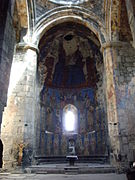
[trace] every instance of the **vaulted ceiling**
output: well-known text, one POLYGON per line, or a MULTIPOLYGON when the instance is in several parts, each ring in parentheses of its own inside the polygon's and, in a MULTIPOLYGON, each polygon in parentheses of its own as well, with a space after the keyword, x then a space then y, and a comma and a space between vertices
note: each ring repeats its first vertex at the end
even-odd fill
POLYGON ((21 29, 25 29, 29 28, 34 29, 34 24, 38 23, 38 19, 42 17, 41 16, 54 8, 62 7, 64 5, 69 5, 69 2, 71 6, 81 6, 79 7, 83 9, 83 8, 88 10, 88 12, 92 12, 96 17, 103 25, 106 29, 106 31, 111 40, 117 40, 126 41, 128 42, 133 41, 135 35, 132 29, 135 25, 135 19, 134 15, 135 11, 135 5, 134 0, 129 1, 132 3, 133 10, 130 13, 130 8, 127 12, 127 5, 125 0, 94 0, 75 0, 77 1, 70 0, 72 1, 62 0, 63 1, 57 0, 35 0, 37 1, 29 0, 16 0, 14 4, 14 23, 16 30, 18 38, 19 39, 21 29), (132 14, 134 20, 131 25, 131 23, 129 23, 129 17, 131 20, 130 14, 132 14))

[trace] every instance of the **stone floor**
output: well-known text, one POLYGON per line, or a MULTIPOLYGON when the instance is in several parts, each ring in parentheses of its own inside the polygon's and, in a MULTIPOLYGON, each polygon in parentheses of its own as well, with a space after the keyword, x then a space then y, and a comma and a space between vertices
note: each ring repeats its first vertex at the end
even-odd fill
POLYGON ((85 174, 73 175, 57 174, 18 174, 4 173, 0 173, 0 180, 9 180, 7 179, 12 180, 127 180, 126 175, 122 174, 117 174, 111 173, 113 174, 85 174))

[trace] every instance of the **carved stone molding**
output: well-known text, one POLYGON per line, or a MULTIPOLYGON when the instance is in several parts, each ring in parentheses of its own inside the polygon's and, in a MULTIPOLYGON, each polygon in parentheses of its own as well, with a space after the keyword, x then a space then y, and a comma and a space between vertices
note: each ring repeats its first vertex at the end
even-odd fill
POLYGON ((56 4, 65 5, 73 5, 71 4, 76 5, 81 4, 90 0, 48 0, 51 2, 56 4))

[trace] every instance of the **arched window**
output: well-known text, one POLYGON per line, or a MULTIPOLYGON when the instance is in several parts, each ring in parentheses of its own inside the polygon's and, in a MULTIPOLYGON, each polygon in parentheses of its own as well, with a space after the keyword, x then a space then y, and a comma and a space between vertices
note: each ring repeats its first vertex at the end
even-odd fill
POLYGON ((76 107, 70 104, 69 104, 65 106, 63 110, 63 115, 62 119, 63 131, 64 134, 76 134, 78 129, 78 112, 76 107))

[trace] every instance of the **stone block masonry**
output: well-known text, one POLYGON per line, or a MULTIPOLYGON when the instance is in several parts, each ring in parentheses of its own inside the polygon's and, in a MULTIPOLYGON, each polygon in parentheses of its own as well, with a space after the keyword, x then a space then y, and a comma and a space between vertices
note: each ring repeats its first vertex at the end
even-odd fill
POLYGON ((7 0, 2 2, 3 4, 0 9, 3 16, 0 19, 0 56, 0 125, 2 121, 2 115, 4 108, 6 105, 7 98, 7 94, 9 82, 10 73, 13 56, 15 40, 15 34, 12 22, 12 18, 8 10, 8 2, 7 0))
POLYGON ((28 49, 25 49, 25 46, 20 48, 19 46, 18 46, 15 52, 13 62, 10 79, 10 81, 8 93, 8 97, 7 106, 3 114, 2 129, 2 138, 5 148, 3 159, 4 159, 4 168, 13 168, 17 166, 15 165, 21 165, 26 162, 27 166, 31 161, 32 156, 29 157, 29 152, 33 153, 32 152, 34 141, 34 134, 35 110, 35 90, 36 68, 36 52, 32 50, 28 49), (23 150, 25 148, 26 152, 24 156, 23 155, 23 150), (11 139, 11 140, 9 144, 9 139, 11 139), (25 159, 23 162, 23 158, 25 159))

